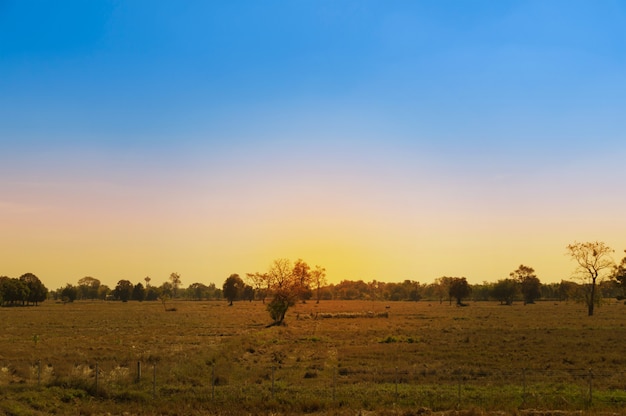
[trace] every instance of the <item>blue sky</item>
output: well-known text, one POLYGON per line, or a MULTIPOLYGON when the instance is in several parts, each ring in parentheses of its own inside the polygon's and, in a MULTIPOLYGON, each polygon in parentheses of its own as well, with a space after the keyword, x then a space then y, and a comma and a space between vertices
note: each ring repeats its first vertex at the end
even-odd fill
MULTIPOLYGON (((141 254, 145 260, 131 272, 169 275, 170 269, 189 267, 187 274, 218 282, 233 269, 262 268, 293 242, 292 226, 277 225, 275 241, 268 243, 261 228, 249 234, 236 224, 275 221, 256 214, 275 210, 285 218, 300 210, 300 223, 345 225, 350 211, 362 211, 366 237, 384 240, 386 248, 411 236, 393 234, 400 229, 430 229, 430 224, 471 224, 488 217, 494 232, 460 228, 460 242, 496 240, 495 245, 506 245, 507 218, 536 225, 535 234, 550 233, 556 264, 534 254, 510 258, 510 271, 473 265, 453 267, 423 266, 433 254, 404 242, 388 262, 348 266, 303 244, 300 257, 311 257, 335 271, 334 278, 381 278, 393 263, 391 275, 428 281, 452 271, 490 280, 506 275, 522 262, 542 264, 553 279, 569 273, 561 255, 569 239, 605 239, 621 252, 618 235, 626 226, 615 206, 626 202, 620 191, 625 178, 626 133, 626 1, 130 1, 4 1, 0 2, 0 172, 5 179, 0 185, 3 223, 24 242, 7 252, 30 248, 43 254, 55 238, 42 243, 26 226, 32 205, 53 206, 66 213, 112 204, 104 218, 94 215, 93 221, 109 222, 118 233, 139 222, 142 215, 163 200, 179 200, 200 208, 189 212, 179 204, 156 213, 146 229, 162 228, 164 241, 188 226, 180 217, 208 227, 177 250, 200 253, 213 248, 220 223, 230 224, 240 239, 251 240, 245 261, 232 250, 209 261, 216 266, 200 266, 202 256, 174 255, 164 270, 146 266, 162 247, 141 254), (579 236, 548 227, 569 211, 580 228, 579 236), (463 208, 444 213, 420 211, 435 199, 463 208), (334 208, 323 215, 300 206, 307 197, 334 208), (130 214, 115 206, 141 194, 143 199, 130 214), (242 210, 236 220, 211 209, 229 199, 229 213, 242 210), (545 207, 519 212, 507 203, 545 207), (23 206, 23 223, 9 219, 23 206), (84 203, 80 197, 104 188, 84 203)), ((93 269, 68 269, 42 260, 41 274, 76 280, 84 273, 114 277, 119 272, 102 267, 95 248, 89 255, 93 269)), ((58 220, 58 212, 36 216, 41 226, 57 233, 73 228, 70 219, 58 220)), ((368 258, 382 247, 361 248, 346 241, 341 243, 349 258, 368 258)), ((18 274, 28 264, 3 260, 8 273, 18 274)), ((64 248, 77 251, 89 234, 78 234, 64 248)), ((453 257, 459 248, 442 242, 437 249, 453 257)), ((111 231, 103 240, 123 246, 111 231)))

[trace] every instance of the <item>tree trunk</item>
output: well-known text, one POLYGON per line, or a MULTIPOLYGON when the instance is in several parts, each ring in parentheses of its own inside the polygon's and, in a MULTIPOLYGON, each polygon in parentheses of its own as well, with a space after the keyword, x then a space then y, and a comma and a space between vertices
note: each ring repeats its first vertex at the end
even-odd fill
POLYGON ((596 280, 595 276, 593 279, 592 277, 592 283, 589 301, 588 308, 588 316, 593 316, 594 311, 595 299, 596 280))

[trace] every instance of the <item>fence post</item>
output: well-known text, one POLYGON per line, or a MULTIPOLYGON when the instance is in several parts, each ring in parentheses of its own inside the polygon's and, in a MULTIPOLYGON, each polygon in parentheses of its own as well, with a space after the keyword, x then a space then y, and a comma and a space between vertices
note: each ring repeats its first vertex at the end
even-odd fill
POLYGON ((525 367, 522 371, 523 393, 522 391, 522 405, 525 405, 526 397, 526 369, 525 367))
POLYGON ((213 362, 212 366, 211 379, 211 399, 213 400, 215 396, 215 365, 213 362))
POLYGON ((98 387, 99 373, 99 369, 98 362, 96 362, 95 367, 95 395, 98 395, 98 387))
POLYGON ((459 369, 458 376, 458 382, 457 401, 457 406, 460 407, 461 403, 461 387, 462 379, 461 372, 459 369))
POLYGON ((336 382, 337 370, 335 367, 333 370, 333 374, 332 391, 332 401, 335 402, 336 398, 336 382))
POLYGON ((157 374, 156 367, 156 362, 154 362, 153 367, 153 399, 157 398, 156 397, 156 372, 157 374))
POLYGON ((271 371, 271 397, 273 400, 274 396, 274 389, 275 381, 274 374, 275 368, 276 367, 272 366, 271 371))
POLYGON ((141 377, 141 363, 139 360, 137 363, 137 370, 136 383, 140 383, 141 377))
POLYGON ((589 372, 589 406, 591 406, 591 402, 593 401, 593 373, 590 367, 589 372))
POLYGON ((395 370, 395 401, 397 404, 398 398, 398 368, 396 365, 395 370))
POLYGON ((37 365, 37 385, 39 386, 41 383, 41 360, 38 360, 37 365))

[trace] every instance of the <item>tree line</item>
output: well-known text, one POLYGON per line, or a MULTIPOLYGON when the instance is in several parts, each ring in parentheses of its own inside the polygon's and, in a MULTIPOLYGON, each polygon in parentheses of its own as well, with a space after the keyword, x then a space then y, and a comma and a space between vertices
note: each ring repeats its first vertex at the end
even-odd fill
POLYGON ((287 259, 275 259, 266 271, 249 273, 242 278, 237 274, 231 274, 220 288, 213 284, 194 283, 183 289, 179 273, 171 273, 167 281, 158 286, 153 285, 151 277, 145 277, 142 282, 134 283, 125 279, 120 280, 114 288, 103 285, 98 279, 88 276, 80 279, 77 285, 68 284, 50 293, 37 276, 29 272, 17 278, 0 277, 0 305, 6 306, 25 305, 36 305, 48 298, 68 302, 78 300, 161 301, 165 304, 168 299, 210 300, 225 299, 232 305, 235 300, 259 300, 265 304, 274 324, 281 324, 287 310, 297 302, 305 302, 313 298, 318 302, 322 300, 356 300, 413 301, 424 300, 455 303, 462 307, 464 300, 485 301, 494 300, 510 306, 516 300, 530 305, 539 299, 573 300, 585 302, 590 316, 602 298, 613 298, 624 299, 626 295, 626 256, 616 265, 609 255, 614 251, 602 242, 597 242, 575 243, 566 246, 567 253, 576 264, 573 280, 563 280, 558 283, 542 284, 532 267, 521 265, 506 278, 491 283, 469 284, 466 278, 444 276, 427 285, 409 279, 401 282, 357 281, 344 280, 337 284, 327 284, 325 268, 317 265, 311 268, 302 258, 292 263, 287 259))

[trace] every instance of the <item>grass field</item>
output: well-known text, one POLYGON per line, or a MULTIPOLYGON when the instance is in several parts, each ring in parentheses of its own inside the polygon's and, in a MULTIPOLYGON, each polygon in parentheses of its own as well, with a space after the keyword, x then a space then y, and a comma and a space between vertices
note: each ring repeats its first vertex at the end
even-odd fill
POLYGON ((416 414, 464 409, 469 412, 500 411, 517 414, 532 412, 528 409, 626 413, 626 305, 615 303, 603 305, 592 318, 587 316, 583 305, 547 302, 530 305, 502 306, 481 301, 462 308, 434 302, 403 302, 329 301, 299 305, 289 310, 285 327, 266 327, 270 320, 262 302, 239 302, 229 308, 226 302, 202 302, 182 301, 169 304, 177 310, 167 313, 159 302, 80 302, 65 305, 47 302, 37 307, 0 309, 0 412, 17 415, 26 414, 284 414, 312 413, 325 414, 416 414))

